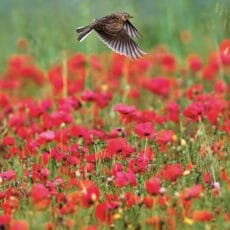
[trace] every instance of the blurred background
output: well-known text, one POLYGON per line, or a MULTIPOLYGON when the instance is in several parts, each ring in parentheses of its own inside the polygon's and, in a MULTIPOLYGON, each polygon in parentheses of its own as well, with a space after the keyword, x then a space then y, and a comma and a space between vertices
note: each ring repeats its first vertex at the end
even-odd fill
POLYGON ((0 0, 0 68, 3 68, 9 55, 20 52, 17 44, 25 38, 28 42, 28 47, 27 52, 35 56, 39 64, 44 68, 57 61, 63 51, 68 51, 68 53, 81 52, 93 54, 107 51, 111 52, 98 38, 93 32, 83 43, 77 42, 75 28, 89 24, 94 18, 98 18, 112 13, 118 11, 126 11, 134 16, 133 22, 143 35, 138 41, 140 45, 144 50, 149 51, 154 48, 157 44, 165 44, 177 55, 183 55, 191 51, 199 52, 202 56, 203 47, 216 47, 220 40, 224 38, 230 37, 230 0, 160 0, 124 0, 109 1, 101 0, 66 0, 51 0, 47 1, 43 0, 0 0))

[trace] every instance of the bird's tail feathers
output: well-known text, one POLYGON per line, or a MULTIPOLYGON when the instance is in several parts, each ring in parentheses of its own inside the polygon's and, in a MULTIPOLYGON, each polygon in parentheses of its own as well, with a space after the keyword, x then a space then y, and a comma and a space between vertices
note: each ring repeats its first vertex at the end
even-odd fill
POLYGON ((92 27, 88 26, 84 27, 80 27, 76 29, 76 31, 78 34, 78 41, 80 41, 80 42, 84 40, 90 33, 92 31, 92 27))

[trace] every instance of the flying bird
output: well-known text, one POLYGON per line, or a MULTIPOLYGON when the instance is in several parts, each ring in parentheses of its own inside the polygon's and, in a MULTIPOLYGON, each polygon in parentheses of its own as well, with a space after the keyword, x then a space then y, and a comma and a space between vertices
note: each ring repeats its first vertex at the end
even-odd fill
POLYGON ((141 57, 146 54, 138 45, 133 39, 134 38, 140 35, 138 31, 135 27, 130 21, 129 19, 134 18, 126 12, 116 13, 103 17, 99 19, 95 19, 92 23, 85 27, 82 27, 75 29, 78 34, 78 40, 81 42, 94 30, 102 41, 110 48, 114 51, 118 53, 126 56, 133 59, 137 59, 141 57))

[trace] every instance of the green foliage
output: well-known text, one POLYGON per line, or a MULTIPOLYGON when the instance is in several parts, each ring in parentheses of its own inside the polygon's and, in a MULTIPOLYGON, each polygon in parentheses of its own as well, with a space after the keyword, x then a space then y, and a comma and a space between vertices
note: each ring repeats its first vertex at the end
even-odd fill
POLYGON ((139 42, 143 46, 146 51, 151 50, 156 44, 161 43, 169 45, 173 52, 180 55, 188 52, 194 50, 201 53, 206 43, 203 38, 209 38, 214 47, 221 39, 229 36, 230 20, 230 3, 226 0, 178 0, 174 1, 170 0, 155 1, 147 0, 140 1, 136 0, 127 0, 105 1, 99 0, 93 1, 67 0, 69 1, 57 0, 51 0, 47 1, 41 0, 1 0, 0 3, 0 64, 0 68, 3 68, 7 57, 14 52, 18 52, 16 45, 17 39, 21 37, 28 39, 29 43, 29 53, 35 56, 43 67, 47 67, 52 62, 54 62, 60 58, 62 50, 66 50, 71 53, 76 52, 96 53, 108 50, 93 33, 84 43, 77 43, 76 38, 75 29, 80 26, 85 25, 94 19, 118 11, 126 11, 135 17, 133 21, 143 35, 139 42), (193 40, 188 46, 182 46, 179 34, 183 30, 192 32, 193 40))

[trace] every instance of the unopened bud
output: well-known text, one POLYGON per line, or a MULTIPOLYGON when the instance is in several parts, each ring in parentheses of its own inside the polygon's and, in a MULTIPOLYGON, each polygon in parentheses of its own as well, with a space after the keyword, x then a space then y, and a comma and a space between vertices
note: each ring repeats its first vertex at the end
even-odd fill
POLYGON ((181 146, 186 146, 187 145, 186 140, 182 138, 181 141, 181 146))
POLYGON ((91 196, 91 199, 94 203, 97 199, 97 197, 95 193, 94 192, 91 196))

